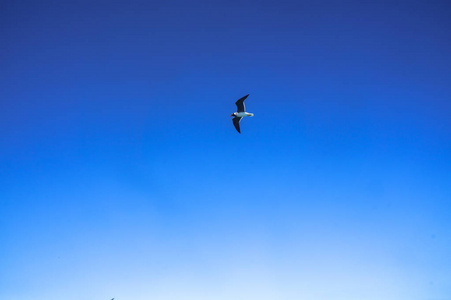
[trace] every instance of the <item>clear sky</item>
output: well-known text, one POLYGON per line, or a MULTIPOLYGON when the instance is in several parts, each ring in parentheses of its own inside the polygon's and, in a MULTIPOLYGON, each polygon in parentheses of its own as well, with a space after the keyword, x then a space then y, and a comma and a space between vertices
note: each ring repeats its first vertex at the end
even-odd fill
POLYGON ((0 7, 0 300, 70 300, 148 300, 451 300, 451 8, 450 1, 1 1, 0 7), (246 109, 256 115, 241 122, 242 135, 236 132, 229 116, 236 108, 233 102, 249 93, 246 109))

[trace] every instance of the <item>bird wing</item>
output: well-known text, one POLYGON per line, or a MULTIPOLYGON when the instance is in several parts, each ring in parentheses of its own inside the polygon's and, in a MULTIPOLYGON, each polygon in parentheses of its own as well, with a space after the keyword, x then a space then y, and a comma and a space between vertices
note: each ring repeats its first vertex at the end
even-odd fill
POLYGON ((240 122, 242 118, 243 117, 234 117, 232 120, 235 127, 238 132, 241 133, 240 130, 240 122))
POLYGON ((245 112, 245 108, 244 101, 249 95, 249 94, 245 96, 236 101, 236 103, 235 103, 237 107, 237 112, 245 112))

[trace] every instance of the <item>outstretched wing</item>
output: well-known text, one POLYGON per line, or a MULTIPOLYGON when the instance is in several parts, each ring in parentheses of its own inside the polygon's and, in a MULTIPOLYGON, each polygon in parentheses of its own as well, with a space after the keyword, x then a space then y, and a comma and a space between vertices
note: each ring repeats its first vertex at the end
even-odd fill
POLYGON ((236 103, 235 103, 237 107, 237 112, 245 112, 245 108, 244 101, 249 95, 249 94, 245 96, 236 101, 236 103))
POLYGON ((240 130, 240 122, 242 118, 243 117, 234 117, 232 120, 235 127, 238 132, 241 133, 240 130))

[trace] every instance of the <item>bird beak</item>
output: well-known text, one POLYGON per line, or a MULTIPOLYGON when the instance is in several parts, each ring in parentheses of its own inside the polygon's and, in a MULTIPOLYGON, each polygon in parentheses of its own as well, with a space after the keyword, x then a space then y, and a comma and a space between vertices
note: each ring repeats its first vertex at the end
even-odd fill
POLYGON ((230 117, 234 116, 234 114, 231 114, 230 117))

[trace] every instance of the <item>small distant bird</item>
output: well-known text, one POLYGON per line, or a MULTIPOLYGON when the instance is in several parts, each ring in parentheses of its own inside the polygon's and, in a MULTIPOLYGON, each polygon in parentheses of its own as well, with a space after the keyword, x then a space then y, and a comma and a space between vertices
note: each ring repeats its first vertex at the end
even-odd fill
POLYGON ((249 94, 245 96, 236 101, 237 110, 238 111, 231 114, 230 117, 234 116, 233 121, 233 123, 237 131, 240 133, 240 122, 243 117, 250 116, 252 117, 255 114, 246 112, 245 109, 244 101, 249 95, 249 94))

